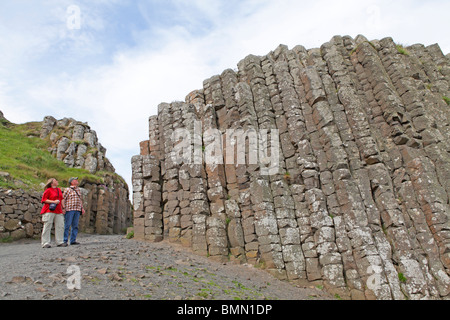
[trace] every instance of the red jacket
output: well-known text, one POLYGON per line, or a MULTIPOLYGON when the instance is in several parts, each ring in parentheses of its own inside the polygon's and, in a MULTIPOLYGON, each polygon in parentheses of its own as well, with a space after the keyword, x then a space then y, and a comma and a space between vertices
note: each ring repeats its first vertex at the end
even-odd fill
POLYGON ((51 212, 57 214, 63 214, 61 202, 63 198, 63 194, 60 188, 49 188, 44 192, 41 203, 45 204, 44 205, 41 211, 41 214, 43 214, 51 212), (44 202, 48 200, 54 201, 59 200, 61 200, 57 207, 55 211, 50 211, 50 204, 44 202), (58 193, 59 191, 59 195, 58 197, 58 193))

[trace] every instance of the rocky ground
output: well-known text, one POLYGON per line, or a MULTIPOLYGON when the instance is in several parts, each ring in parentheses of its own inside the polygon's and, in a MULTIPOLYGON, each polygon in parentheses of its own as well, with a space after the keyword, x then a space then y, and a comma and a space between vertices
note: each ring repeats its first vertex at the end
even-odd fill
POLYGON ((39 241, 33 240, 25 240, 9 244, 0 244, 0 300, 32 299, 83 300, 140 300, 144 299, 159 300, 298 300, 332 299, 332 297, 319 288, 300 288, 288 283, 279 281, 264 271, 248 266, 239 266, 230 263, 223 264, 210 261, 206 258, 197 256, 189 252, 184 248, 162 243, 154 244, 125 239, 121 236, 80 235, 79 240, 82 245, 62 248, 41 249, 39 241), (80 289, 68 289, 68 284, 76 284, 71 266, 77 266, 81 272, 80 289))

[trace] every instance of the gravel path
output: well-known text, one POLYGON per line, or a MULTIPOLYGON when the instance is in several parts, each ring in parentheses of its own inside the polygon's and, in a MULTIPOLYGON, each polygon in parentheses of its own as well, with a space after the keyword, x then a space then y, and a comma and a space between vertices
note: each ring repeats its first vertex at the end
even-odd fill
POLYGON ((331 299, 330 295, 317 288, 300 288, 286 282, 278 281, 266 272, 249 266, 239 266, 231 263, 223 264, 210 261, 206 258, 197 256, 189 252, 184 248, 166 243, 154 244, 125 239, 121 236, 79 235, 81 245, 64 248, 41 249, 39 241, 27 240, 10 244, 0 244, 0 300, 20 299, 95 300, 139 300, 143 299, 158 300, 278 300, 304 300, 331 299), (76 270, 80 271, 80 289, 69 289, 68 284, 75 284, 76 270), (67 270, 72 266, 76 266, 71 270, 67 270))

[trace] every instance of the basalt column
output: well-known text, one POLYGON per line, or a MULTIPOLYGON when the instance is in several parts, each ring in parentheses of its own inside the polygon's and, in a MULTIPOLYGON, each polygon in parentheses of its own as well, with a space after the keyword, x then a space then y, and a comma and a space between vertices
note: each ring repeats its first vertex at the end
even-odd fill
POLYGON ((132 159, 136 234, 139 239, 177 242, 199 254, 221 262, 247 263, 266 270, 278 278, 302 285, 321 285, 329 292, 344 299, 448 299, 450 295, 450 91, 450 62, 437 45, 427 47, 417 44, 404 48, 389 38, 370 41, 364 37, 336 36, 319 48, 309 49, 299 46, 290 49, 283 44, 265 56, 251 55, 239 62, 236 70, 229 69, 204 81, 203 88, 190 93, 184 102, 162 103, 157 116, 151 116, 149 140, 141 143, 141 155, 132 159))

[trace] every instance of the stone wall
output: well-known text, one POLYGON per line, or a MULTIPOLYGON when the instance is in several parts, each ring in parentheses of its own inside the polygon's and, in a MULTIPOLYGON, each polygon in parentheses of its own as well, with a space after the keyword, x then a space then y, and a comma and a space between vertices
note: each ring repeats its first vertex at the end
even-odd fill
POLYGON ((16 240, 28 237, 29 239, 40 235, 42 231, 42 224, 40 216, 42 195, 37 192, 25 192, 21 190, 4 190, 0 188, 0 240, 10 238, 16 240))
MULTIPOLYGON (((282 45, 265 56, 249 56, 238 63, 238 71, 228 70, 205 81, 203 88, 188 95, 185 101, 159 105, 158 115, 150 118, 150 139, 141 143, 141 155, 132 158, 136 238, 157 241, 165 239, 191 247, 194 252, 221 261, 231 260, 263 267, 279 278, 302 283, 323 284, 328 291, 343 298, 362 299, 437 299, 450 297, 450 156, 450 109, 443 97, 449 97, 450 63, 437 45, 426 47, 419 44, 404 48, 397 46, 391 38, 369 41, 361 35, 356 38, 337 36, 317 49, 308 50, 301 46, 290 49, 282 45), (281 151, 278 175, 261 176, 262 165, 193 165, 186 162, 177 163, 170 157, 175 145, 171 134, 178 128, 192 129, 195 120, 202 122, 202 132, 212 128, 224 133, 230 129, 278 130, 281 151)), ((192 138, 193 145, 202 135, 192 138)), ((203 145, 209 136, 203 134, 203 145)))

